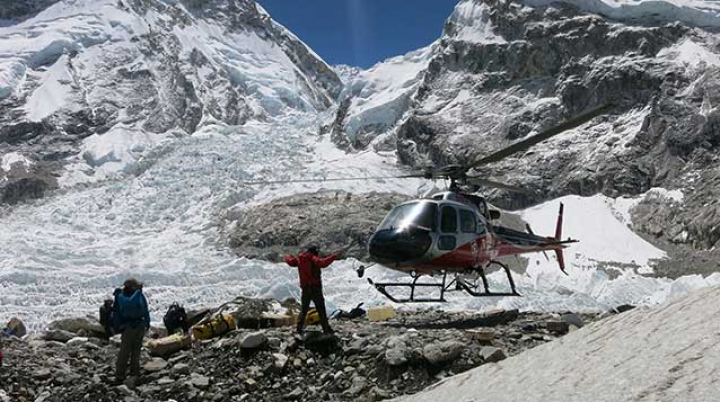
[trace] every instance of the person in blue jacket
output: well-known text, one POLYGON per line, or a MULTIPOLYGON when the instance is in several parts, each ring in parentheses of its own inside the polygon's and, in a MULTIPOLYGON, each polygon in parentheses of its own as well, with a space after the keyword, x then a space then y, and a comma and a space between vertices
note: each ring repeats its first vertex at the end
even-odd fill
POLYGON ((118 288, 114 293, 113 318, 113 325, 116 333, 121 333, 121 344, 116 363, 115 382, 118 386, 125 382, 127 371, 128 361, 130 365, 130 375, 134 386, 140 374, 140 354, 145 333, 150 327, 150 318, 148 304, 142 290, 143 284, 134 279, 129 279, 124 282, 122 289, 118 288))

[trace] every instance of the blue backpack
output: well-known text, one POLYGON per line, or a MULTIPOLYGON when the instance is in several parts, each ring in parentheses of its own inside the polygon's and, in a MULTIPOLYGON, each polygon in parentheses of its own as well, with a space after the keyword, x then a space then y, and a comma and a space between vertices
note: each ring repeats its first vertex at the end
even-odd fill
POLYGON ((129 297, 121 293, 117 295, 115 303, 116 317, 122 323, 135 322, 143 320, 145 316, 147 307, 146 302, 142 293, 141 289, 138 289, 129 297))

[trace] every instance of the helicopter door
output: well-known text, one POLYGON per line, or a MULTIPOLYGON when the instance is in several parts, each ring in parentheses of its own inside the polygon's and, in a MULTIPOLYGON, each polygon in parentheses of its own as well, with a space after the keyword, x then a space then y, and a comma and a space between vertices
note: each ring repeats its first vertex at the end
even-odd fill
POLYGON ((474 267, 480 264, 482 250, 481 249, 482 245, 478 241, 478 219, 476 215, 472 210, 463 208, 459 209, 460 229, 458 236, 458 245, 469 245, 469 249, 464 247, 462 248, 470 253, 466 258, 472 259, 472 266, 474 267))
POLYGON ((457 242, 456 236, 458 227, 458 223, 457 210, 452 206, 446 205, 441 207, 441 213, 440 236, 438 242, 438 250, 449 251, 455 249, 457 242))

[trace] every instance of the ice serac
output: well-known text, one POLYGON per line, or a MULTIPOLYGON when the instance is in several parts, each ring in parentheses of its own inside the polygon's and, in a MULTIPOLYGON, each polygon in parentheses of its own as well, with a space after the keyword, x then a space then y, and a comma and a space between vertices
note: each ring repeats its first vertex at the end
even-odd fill
MULTIPOLYGON (((265 120, 297 112, 317 113, 333 105, 342 90, 342 84, 334 70, 294 35, 275 21, 253 0, 79 0, 39 1, 29 2, 10 1, 0 4, 0 115, 0 154, 17 151, 35 160, 34 170, 60 176, 59 170, 69 163, 85 173, 59 182, 68 184, 105 178, 114 173, 127 173, 143 151, 164 140, 192 134, 205 124, 241 125, 251 120, 265 120), (114 156, 127 155, 127 159, 116 161, 93 153, 98 148, 114 147, 114 156), (118 138, 128 132, 127 139, 118 138)), ((20 178, 4 175, 6 187, 20 178)), ((10 202, 3 194, 5 187, 0 183, 0 202, 10 202)))
MULTIPOLYGON (((442 37, 430 51, 426 68, 414 72, 421 81, 410 95, 398 89, 364 87, 365 91, 346 94, 333 128, 339 144, 344 137, 356 147, 380 143, 396 150, 401 162, 414 167, 469 162, 589 109, 608 103, 616 105, 612 112, 478 173, 538 192, 531 196, 498 190, 486 191, 492 202, 507 208, 520 208, 568 194, 587 196, 600 193, 610 197, 639 195, 655 187, 683 190, 693 208, 677 211, 666 224, 653 224, 656 236, 710 249, 720 238, 720 231, 714 230, 720 218, 711 218, 709 223, 695 219, 698 215, 714 216, 710 202, 718 197, 718 159, 720 113, 717 80, 720 74, 717 28, 720 24, 720 7, 717 2, 669 0, 651 1, 626 1, 462 0, 447 21, 442 37), (384 115, 389 108, 370 108, 366 105, 386 104, 388 99, 399 99, 405 96, 388 120, 384 115), (384 125, 373 124, 375 119, 383 121, 384 125)), ((418 66, 405 60, 406 68, 418 66)))
POLYGON ((381 147, 388 139, 378 137, 392 129, 411 106, 411 101, 422 81, 422 76, 428 65, 434 44, 413 52, 387 60, 374 66, 368 70, 353 74, 341 96, 342 100, 332 127, 332 140, 341 147, 364 148, 374 141, 381 147))
POLYGON ((720 288, 716 287, 697 292, 659 307, 637 309, 591 324, 557 341, 546 344, 496 364, 488 364, 441 382, 427 391, 396 400, 404 402, 465 401, 475 400, 479 394, 485 400, 501 402, 536 400, 559 401, 635 402, 654 401, 709 401, 717 398, 717 380, 715 372, 720 354, 720 347, 716 341, 717 327, 715 318, 720 314, 720 288))

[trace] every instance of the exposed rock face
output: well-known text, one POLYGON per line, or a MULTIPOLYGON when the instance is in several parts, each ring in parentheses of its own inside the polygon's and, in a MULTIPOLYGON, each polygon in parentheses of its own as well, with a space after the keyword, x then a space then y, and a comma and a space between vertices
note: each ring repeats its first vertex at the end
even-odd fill
POLYGON ((46 190, 58 187, 57 177, 67 161, 79 164, 81 173, 66 178, 67 185, 86 180, 100 170, 102 178, 109 174, 128 173, 133 169, 126 162, 139 160, 146 149, 162 140, 194 133, 204 122, 240 125, 249 120, 265 120, 290 111, 321 112, 334 103, 343 87, 335 72, 291 33, 271 19, 269 15, 252 0, 197 1, 127 0, 77 1, 53 0, 13 1, 0 3, 0 19, 11 20, 0 26, 0 108, 0 157, 16 152, 33 161, 32 166, 21 172, 0 168, 0 202, 8 204, 42 196, 46 190), (18 43, 17 37, 30 38, 18 43))
POLYGON ((329 253, 353 244, 345 255, 361 259, 367 259, 367 241, 385 216, 394 206, 408 199, 403 195, 383 193, 352 194, 345 192, 328 191, 309 194, 302 194, 280 199, 246 210, 238 220, 230 223, 229 244, 241 256, 258 257, 274 261, 280 261, 286 253, 296 253, 301 247, 311 244, 319 245, 322 251, 329 253))
MULTIPOLYGON (((609 114, 480 172, 529 189, 542 190, 530 197, 495 190, 489 193, 491 201, 505 208, 518 208, 567 194, 620 196, 641 194, 654 187, 678 188, 686 192, 688 205, 671 232, 688 233, 681 241, 706 249, 717 243, 713 191, 708 183, 718 166, 717 150, 719 144, 717 80, 720 75, 720 58, 717 37, 704 26, 713 25, 699 17, 634 9, 624 18, 617 9, 600 16, 574 6, 572 2, 475 0, 463 0, 446 23, 445 32, 433 51, 406 108, 395 114, 403 118, 386 120, 387 127, 352 145, 387 144, 390 136, 402 162, 415 167, 467 162, 519 140, 536 131, 550 127, 589 108, 612 102, 616 108, 609 114)), ((348 93, 333 130, 350 134, 356 132, 347 117, 362 111, 360 103, 389 103, 387 93, 378 90, 377 95, 348 93)), ((408 61, 407 69, 416 66, 408 61)))

